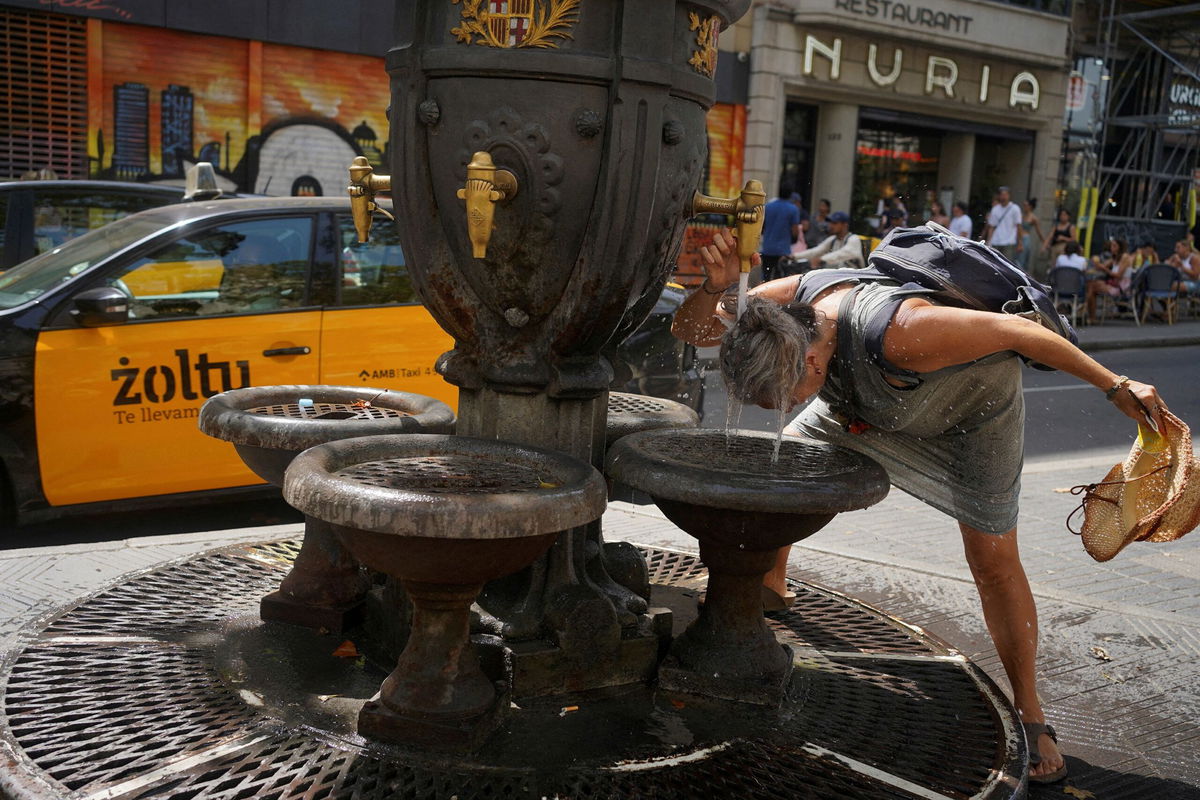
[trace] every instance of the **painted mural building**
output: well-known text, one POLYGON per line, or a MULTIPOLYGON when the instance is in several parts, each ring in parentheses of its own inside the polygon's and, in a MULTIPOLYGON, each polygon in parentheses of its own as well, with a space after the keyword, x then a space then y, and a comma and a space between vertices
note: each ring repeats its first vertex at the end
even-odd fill
MULTIPOLYGON (((346 51, 374 45, 386 51, 383 41, 362 41, 352 13, 324 28, 327 43, 344 49, 312 48, 291 30, 265 3, 201 3, 209 13, 196 17, 192 4, 146 2, 142 0, 36 0, 0 5, 0 48, 13 90, 0 100, 0 117, 9 122, 0 138, 0 178, 14 178, 29 169, 51 168, 60 178, 98 178, 146 182, 180 183, 188 166, 197 161, 213 162, 226 189, 267 194, 322 194, 342 191, 347 164, 359 154, 382 166, 386 148, 388 91, 382 56, 346 51), (264 39, 236 38, 258 32, 264 39)), ((390 3, 375 4, 390 29, 390 3)))
MULTIPOLYGON (((169 0, 8 0, 0 4, 0 65, 14 84, 12 92, 0 93, 0 118, 8 123, 0 132, 0 180, 17 178, 26 171, 49 168, 60 178, 92 178, 182 184, 187 167, 199 160, 213 163, 226 190, 275 195, 317 195, 343 192, 351 159, 361 154, 386 173, 389 91, 383 56, 392 44, 394 0, 351 0, 335 3, 304 0, 206 0, 202 4, 169 0)), ((712 194, 731 194, 741 187, 747 65, 727 51, 719 54, 718 102, 710 117, 710 159, 706 189, 712 194)), ((505 36, 520 38, 519 11, 529 3, 506 7, 505 36)))
POLYGON ((750 84, 745 146, 745 174, 773 188, 782 180, 794 186, 810 209, 820 197, 852 215, 855 229, 865 233, 877 222, 882 200, 899 195, 913 222, 924 220, 932 202, 968 201, 977 220, 986 211, 996 186, 1009 185, 1015 199, 1042 198, 1045 207, 1053 208, 1069 60, 1069 3, 1015 3, 984 0, 775 0, 755 6, 752 16, 738 24, 750 28, 750 84))

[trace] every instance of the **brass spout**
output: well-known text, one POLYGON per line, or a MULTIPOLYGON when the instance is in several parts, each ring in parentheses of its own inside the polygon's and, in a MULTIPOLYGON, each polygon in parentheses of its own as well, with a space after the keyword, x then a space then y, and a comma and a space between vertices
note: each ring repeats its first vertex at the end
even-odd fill
POLYGON ((518 186, 516 178, 511 172, 496 167, 489 152, 477 150, 468 166, 466 185, 456 193, 458 198, 466 201, 468 233, 472 245, 473 257, 479 259, 485 258, 494 226, 493 222, 496 203, 508 201, 517 194, 518 186))
POLYGON ((373 174, 373 168, 364 156, 356 156, 349 168, 351 180, 348 190, 351 200, 352 215, 359 242, 368 242, 374 212, 378 211, 389 219, 394 221, 394 216, 385 209, 378 206, 375 201, 375 193, 380 192, 389 192, 391 188, 391 176, 373 174))
POLYGON ((758 251, 764 219, 764 206, 767 198, 759 180, 748 180, 739 196, 732 198, 718 198, 705 195, 698 191, 694 193, 690 217, 702 213, 717 213, 734 216, 736 221, 737 248, 741 272, 748 273, 751 269, 751 255, 758 251))

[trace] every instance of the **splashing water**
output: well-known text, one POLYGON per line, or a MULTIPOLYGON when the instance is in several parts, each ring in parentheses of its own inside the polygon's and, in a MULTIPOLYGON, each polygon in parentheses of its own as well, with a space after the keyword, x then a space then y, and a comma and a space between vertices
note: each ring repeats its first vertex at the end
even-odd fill
POLYGON ((741 272, 739 276, 738 301, 737 304, 737 315, 740 319, 745 310, 747 302, 749 285, 749 272, 741 272))
POLYGON ((778 464, 784 432, 784 430, 788 422, 789 412, 780 407, 778 414, 778 421, 771 463, 773 467, 778 464))

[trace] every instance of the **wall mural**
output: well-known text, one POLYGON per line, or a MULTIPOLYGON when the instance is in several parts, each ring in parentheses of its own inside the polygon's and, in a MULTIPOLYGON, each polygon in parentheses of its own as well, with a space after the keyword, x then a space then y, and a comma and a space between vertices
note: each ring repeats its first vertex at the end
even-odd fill
POLYGON ((198 160, 212 162, 226 190, 277 195, 314 195, 342 193, 347 180, 346 170, 353 157, 364 154, 376 167, 384 167, 387 133, 388 82, 383 59, 110 22, 103 23, 101 54, 89 57, 89 68, 101 72, 99 80, 92 79, 89 104, 100 111, 88 133, 92 177, 122 180, 180 183, 187 168, 198 160))

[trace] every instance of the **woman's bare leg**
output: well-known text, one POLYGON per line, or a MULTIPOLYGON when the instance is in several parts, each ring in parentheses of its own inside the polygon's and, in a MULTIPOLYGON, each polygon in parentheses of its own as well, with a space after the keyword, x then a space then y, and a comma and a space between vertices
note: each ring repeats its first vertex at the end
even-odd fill
MULTIPOLYGON (((1038 635, 1038 626, 1035 603, 1019 556, 1016 528, 1003 535, 990 535, 960 523, 965 553, 980 596, 985 621, 1013 690, 1014 702, 1022 722, 1044 722, 1045 718, 1036 689, 1035 670, 1038 635)), ((1043 735, 1037 744, 1043 760, 1030 770, 1033 775, 1049 774, 1059 769, 1064 763, 1058 748, 1048 735, 1043 735)))
POLYGON ((786 545, 778 550, 774 567, 764 575, 763 585, 777 593, 781 598, 787 593, 786 576, 788 559, 791 547, 786 545))

